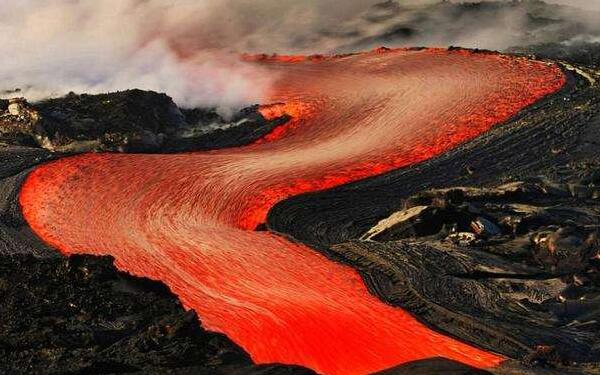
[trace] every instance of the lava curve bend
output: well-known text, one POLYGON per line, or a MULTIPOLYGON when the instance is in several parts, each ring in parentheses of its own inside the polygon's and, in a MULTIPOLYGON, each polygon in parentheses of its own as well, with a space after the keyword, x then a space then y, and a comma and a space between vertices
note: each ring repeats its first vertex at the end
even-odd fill
POLYGON ((263 65, 279 78, 270 100, 284 104, 262 108, 265 117, 286 113, 294 118, 285 126, 250 146, 224 150, 173 155, 87 154, 61 159, 36 168, 29 176, 21 190, 20 200, 25 218, 36 234, 64 253, 111 254, 119 268, 134 274, 164 281, 186 306, 197 311, 206 328, 224 333, 248 351, 257 363, 300 364, 326 374, 363 374, 385 369, 405 362, 433 357, 444 357, 482 368, 498 365, 504 358, 467 345, 429 329, 403 310, 385 304, 369 293, 358 273, 350 267, 335 263, 312 249, 267 231, 254 231, 275 203, 296 194, 324 189, 424 161, 470 139, 517 114, 521 109, 562 88, 566 79, 556 65, 497 54, 441 49, 406 50, 402 49, 319 59, 266 59, 247 63, 263 65))

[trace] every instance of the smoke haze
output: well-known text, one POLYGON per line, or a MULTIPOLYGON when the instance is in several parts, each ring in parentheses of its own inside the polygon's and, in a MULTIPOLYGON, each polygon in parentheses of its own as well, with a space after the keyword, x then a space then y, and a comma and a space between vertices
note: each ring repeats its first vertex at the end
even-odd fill
POLYGON ((548 43, 568 43, 574 41, 595 41, 600 35, 600 11, 593 11, 600 2, 588 1, 586 10, 568 5, 578 5, 579 1, 559 1, 562 5, 545 3, 541 1, 529 1, 445 1, 426 1, 414 2, 390 1, 376 5, 360 17, 355 29, 360 31, 353 40, 349 40, 338 49, 342 51, 351 51, 357 49, 367 49, 383 44, 399 46, 458 46, 499 50, 505 50, 515 46, 527 46, 548 43))
MULTIPOLYGON (((503 49, 511 46, 544 42, 559 35, 567 40, 581 38, 593 40, 598 37, 599 13, 583 12, 560 6, 547 7, 534 2, 530 5, 501 5, 466 11, 465 7, 431 1, 330 0, 151 0, 19 0, 5 3, 0 9, 0 42, 8 54, 0 68, 0 89, 22 88, 22 94, 31 100, 63 95, 70 91, 94 93, 136 88, 167 92, 179 105, 235 107, 263 102, 274 79, 258 66, 241 63, 237 53, 319 53, 355 51, 380 45, 456 45, 495 49, 503 49)), ((552 0, 564 4, 600 9, 600 1, 552 0)))
POLYGON ((237 52, 303 52, 309 49, 317 29, 354 17, 359 10, 369 6, 369 1, 355 1, 353 5, 346 2, 343 7, 333 0, 304 2, 260 0, 104 0, 100 1, 54 0, 23 0, 5 3, 0 9, 0 43, 10 54, 0 67, 0 90, 22 89, 21 94, 32 100, 62 95, 71 91, 93 93, 138 88, 168 93, 181 106, 213 106, 236 107, 263 101, 274 78, 257 67, 239 62, 237 52))

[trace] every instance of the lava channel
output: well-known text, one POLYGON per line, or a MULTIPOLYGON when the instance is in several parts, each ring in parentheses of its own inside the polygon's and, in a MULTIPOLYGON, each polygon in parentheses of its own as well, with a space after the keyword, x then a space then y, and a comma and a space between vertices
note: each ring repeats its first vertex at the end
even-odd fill
POLYGON ((307 59, 268 59, 248 63, 264 65, 280 78, 270 100, 287 104, 263 109, 264 114, 289 113, 295 117, 286 127, 256 143, 242 148, 175 155, 87 154, 53 161, 32 171, 19 194, 24 216, 37 235, 64 253, 112 254, 121 270, 165 282, 187 307, 196 310, 207 329, 222 332, 246 349, 257 363, 279 363, 303 365, 325 374, 364 374, 423 358, 444 357, 482 368, 492 367, 504 360, 501 356, 480 350, 429 329, 402 309, 389 306, 370 294, 355 269, 331 261, 314 250, 269 232, 253 232, 274 204, 290 196, 331 187, 423 161, 477 136, 565 84, 565 76, 557 66, 511 56, 431 49, 378 51, 335 58, 307 59))

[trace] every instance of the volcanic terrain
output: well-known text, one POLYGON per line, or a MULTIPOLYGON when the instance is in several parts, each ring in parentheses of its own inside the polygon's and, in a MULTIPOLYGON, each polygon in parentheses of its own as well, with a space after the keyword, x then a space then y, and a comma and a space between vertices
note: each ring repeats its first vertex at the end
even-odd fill
POLYGON ((494 367, 502 357, 475 349, 431 331, 400 309, 389 307, 370 294, 355 271, 330 261, 317 252, 270 233, 251 231, 263 222, 270 207, 291 195, 326 188, 425 160, 469 139, 516 114, 522 108, 561 88, 566 79, 558 67, 530 60, 462 50, 381 50, 370 53, 321 60, 291 61, 276 59, 263 60, 281 75, 279 87, 271 101, 285 103, 280 111, 295 118, 283 127, 285 133, 244 148, 217 152, 176 155, 134 155, 100 154, 67 158, 39 167, 29 175, 19 197, 25 218, 37 235, 65 253, 88 253, 114 256, 118 267, 131 273, 165 282, 187 307, 195 309, 208 329, 223 332, 243 347, 258 363, 286 363, 303 365, 322 373, 369 373, 410 361, 440 356, 481 367, 494 367))
POLYGON ((0 367, 16 373, 29 366, 37 371, 60 372, 68 365, 71 372, 190 371, 196 373, 320 373, 324 374, 409 373, 459 373, 596 372, 600 345, 597 337, 599 310, 599 167, 600 107, 595 67, 485 51, 459 49, 381 48, 369 52, 334 56, 244 56, 245 62, 271 71, 277 82, 267 104, 245 109, 228 122, 206 109, 181 111, 166 96, 137 90, 96 96, 74 95, 30 105, 24 100, 2 101, 0 171, 0 252, 8 256, 0 265, 0 292, 7 302, 2 314, 11 317, 0 331, 0 352, 9 360, 0 367), (14 293, 10 285, 21 285, 29 297, 14 293), (10 272, 18 267, 28 271, 27 278, 10 272), (20 314, 30 308, 33 316, 20 314))

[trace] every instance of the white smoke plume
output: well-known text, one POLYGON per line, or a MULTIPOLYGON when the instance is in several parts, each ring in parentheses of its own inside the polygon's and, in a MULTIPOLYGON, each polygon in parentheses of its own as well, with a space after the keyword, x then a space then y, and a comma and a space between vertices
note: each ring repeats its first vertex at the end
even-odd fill
POLYGON ((5 57, 0 65, 0 90, 22 89, 22 94, 32 100, 74 92, 98 93, 133 88, 149 89, 170 94, 181 106, 239 106, 261 102, 266 94, 274 77, 264 73, 259 67, 239 62, 238 52, 302 52, 311 45, 310 39, 321 26, 353 17, 359 8, 369 7, 370 1, 365 1, 340 7, 339 2, 331 0, 306 2, 258 0, 20 0, 3 3, 0 9, 0 44, 5 52, 5 57))
MULTIPOLYGON (((21 88, 22 94, 32 100, 63 95, 71 91, 95 93, 135 88, 147 89, 168 93, 179 105, 188 107, 205 106, 237 107, 264 101, 275 78, 258 66, 239 62, 239 52, 282 54, 344 52, 373 47, 379 44, 406 45, 456 45, 500 49, 522 41, 528 15, 520 11, 505 10, 488 17, 494 21, 459 19, 466 26, 464 30, 451 24, 458 18, 450 11, 428 11, 427 6, 440 1, 432 0, 399 0, 378 8, 373 6, 384 0, 63 0, 20 0, 4 2, 0 8, 0 40, 5 56, 0 67, 0 91, 21 88), (380 37, 390 28, 403 24, 414 26, 420 33, 415 37, 395 38, 380 37)), ((575 5, 600 3, 595 0, 550 0, 575 5)), ((574 13, 566 17, 577 18, 582 13, 574 13)), ((599 20, 592 15, 588 23, 599 20)), ((554 31, 551 27, 543 31, 550 33, 554 31)))
POLYGON ((173 43, 179 31, 177 18, 186 16, 185 12, 202 13, 201 1, 192 9, 175 6, 175 2, 161 1, 112 0, 104 1, 42 1, 30 0, 3 4, 0 11, 0 43, 8 53, 0 67, 0 81, 3 88, 21 88, 26 96, 32 100, 65 94, 70 91, 95 93, 134 88, 150 89, 170 93, 179 104, 186 106, 207 105, 239 105, 259 100, 268 86, 265 76, 221 51, 208 49, 185 51, 173 43))

